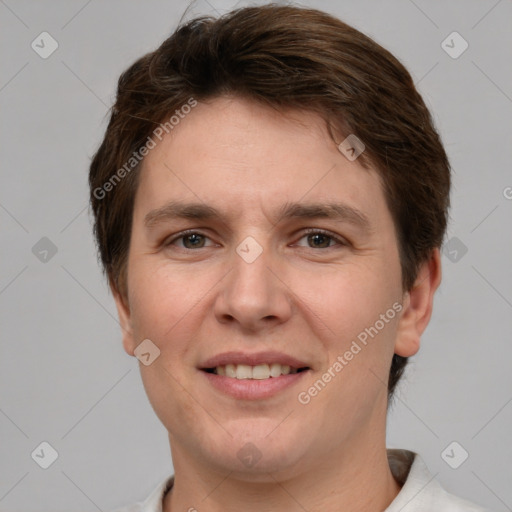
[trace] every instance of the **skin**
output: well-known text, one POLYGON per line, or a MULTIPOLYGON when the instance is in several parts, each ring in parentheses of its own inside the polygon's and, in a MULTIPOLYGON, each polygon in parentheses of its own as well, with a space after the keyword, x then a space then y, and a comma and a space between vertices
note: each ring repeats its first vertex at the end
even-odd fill
POLYGON ((408 357, 416 353, 432 312, 433 297, 442 277, 438 248, 422 266, 413 289, 403 293, 395 227, 386 203, 379 175, 340 154, 319 115, 295 110, 283 115, 267 107, 237 98, 222 97, 198 105, 145 158, 136 195, 127 271, 128 292, 124 298, 112 287, 123 331, 123 346, 130 356, 143 339, 150 339, 162 353, 150 366, 139 365, 144 385, 154 410, 168 431, 175 473, 175 487, 165 496, 164 511, 291 511, 384 510, 401 489, 389 470, 385 443, 388 375, 393 353, 408 357), (268 350, 281 351, 308 363, 311 370, 299 383, 265 400, 236 400, 214 389, 197 367, 208 358, 231 349, 251 353, 268 350), (343 202, 366 214, 371 224, 368 232, 343 220, 320 218, 279 220, 277 211, 286 202, 343 202), (306 406, 298 402, 297 393, 308 389, 350 346, 357 335, 375 323, 396 302, 404 307, 306 406), (145 215, 172 200, 199 202, 218 208, 225 217, 206 220, 171 219, 149 229, 144 226, 145 215), (246 263, 235 249, 247 236, 253 237, 264 250, 254 262, 246 263), (248 441, 257 447, 262 459, 247 468, 236 454, 248 441), (341 240, 308 237, 307 228, 325 229, 341 240), (204 237, 190 239, 172 237, 187 229, 196 229, 204 237))

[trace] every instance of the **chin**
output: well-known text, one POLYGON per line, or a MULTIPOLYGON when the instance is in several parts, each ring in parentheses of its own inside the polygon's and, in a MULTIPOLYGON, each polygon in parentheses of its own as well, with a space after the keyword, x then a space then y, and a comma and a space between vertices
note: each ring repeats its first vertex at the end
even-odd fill
POLYGON ((241 480, 259 482, 275 482, 268 473, 283 473, 294 472, 295 468, 299 467, 302 459, 308 451, 307 431, 301 432, 297 429, 289 429, 290 425, 279 425, 282 421, 282 417, 277 421, 266 418, 262 421, 252 420, 247 420, 246 429, 238 422, 238 430, 234 430, 232 426, 227 429, 233 436, 228 439, 224 436, 221 442, 208 443, 208 453, 203 454, 215 465, 220 465, 224 471, 232 472, 241 480))

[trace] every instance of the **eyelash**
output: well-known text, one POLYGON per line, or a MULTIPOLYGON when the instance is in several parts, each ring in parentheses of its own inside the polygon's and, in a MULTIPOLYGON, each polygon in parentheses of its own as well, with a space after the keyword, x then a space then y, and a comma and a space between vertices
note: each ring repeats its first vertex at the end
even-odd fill
MULTIPOLYGON (((300 240, 306 236, 313 234, 320 234, 325 236, 329 238, 334 241, 341 246, 347 246, 350 244, 329 231, 321 229, 315 228, 308 228, 299 239, 300 240)), ((197 235, 201 236, 205 238, 210 238, 206 235, 205 235, 199 231, 192 229, 190 230, 182 231, 171 238, 171 239, 164 242, 164 246, 168 246, 172 245, 176 241, 182 239, 190 235, 197 235)), ((188 251, 193 251, 198 249, 193 249, 183 247, 179 248, 188 251)), ((315 248, 324 250, 333 248, 336 246, 329 246, 324 248, 315 248)), ((314 247, 310 247, 308 248, 315 249, 314 247)), ((206 247, 201 247, 199 249, 202 249, 206 247)))

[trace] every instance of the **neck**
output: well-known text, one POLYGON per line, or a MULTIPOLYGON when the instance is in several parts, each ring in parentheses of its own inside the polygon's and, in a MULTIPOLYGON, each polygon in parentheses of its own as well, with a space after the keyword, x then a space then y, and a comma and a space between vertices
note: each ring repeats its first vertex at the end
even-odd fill
POLYGON ((384 438, 370 444, 367 439, 349 441, 337 450, 332 450, 324 457, 317 461, 317 466, 308 465, 307 470, 284 477, 277 473, 267 474, 265 479, 251 482, 237 478, 233 472, 211 467, 193 459, 191 455, 173 447, 173 457, 175 472, 174 486, 164 499, 164 512, 174 512, 180 510, 208 512, 222 512, 226 510, 243 510, 249 512, 267 510, 290 512, 309 510, 320 510, 327 512, 342 510, 364 512, 384 511, 400 491, 400 486, 393 477, 388 462, 384 438))

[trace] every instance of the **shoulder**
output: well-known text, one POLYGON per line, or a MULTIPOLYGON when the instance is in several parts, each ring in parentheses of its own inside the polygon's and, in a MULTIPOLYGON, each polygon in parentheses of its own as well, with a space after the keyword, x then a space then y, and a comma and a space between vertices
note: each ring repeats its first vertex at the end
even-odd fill
POLYGON ((388 458, 392 472, 397 480, 403 484, 401 490, 385 512, 429 512, 433 510, 437 512, 492 512, 487 509, 455 495, 448 493, 431 473, 422 459, 418 454, 405 450, 388 450, 388 458))
POLYGON ((434 479, 434 483, 430 492, 429 505, 439 512, 491 512, 491 511, 481 506, 462 498, 449 493, 436 481, 434 479))
POLYGON ((449 493, 441 486, 439 482, 434 479, 432 482, 431 488, 429 493, 430 497, 429 505, 439 512, 492 512, 483 507, 458 496, 449 493))
POLYGON ((136 503, 128 506, 116 509, 110 512, 162 512, 163 500, 164 497, 167 492, 172 487, 174 480, 174 476, 167 477, 167 478, 159 484, 147 498, 145 501, 136 503))

